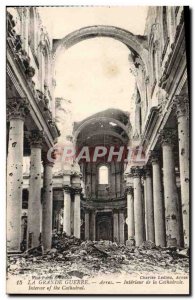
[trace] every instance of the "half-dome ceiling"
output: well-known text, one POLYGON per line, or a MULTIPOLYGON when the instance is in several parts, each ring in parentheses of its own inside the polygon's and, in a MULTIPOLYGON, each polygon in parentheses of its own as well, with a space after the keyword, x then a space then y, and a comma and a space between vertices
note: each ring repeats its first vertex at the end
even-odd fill
POLYGON ((100 112, 89 117, 80 122, 74 122, 74 136, 77 142, 77 145, 90 145, 103 144, 101 145, 110 144, 127 144, 129 137, 128 138, 129 130, 130 126, 128 113, 115 109, 110 109, 100 112))

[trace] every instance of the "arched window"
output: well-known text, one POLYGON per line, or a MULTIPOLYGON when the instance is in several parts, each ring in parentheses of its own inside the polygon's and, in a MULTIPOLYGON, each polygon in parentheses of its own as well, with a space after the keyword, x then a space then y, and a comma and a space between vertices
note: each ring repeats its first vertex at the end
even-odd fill
POLYGON ((99 184, 108 184, 108 167, 104 165, 100 167, 99 168, 99 184))

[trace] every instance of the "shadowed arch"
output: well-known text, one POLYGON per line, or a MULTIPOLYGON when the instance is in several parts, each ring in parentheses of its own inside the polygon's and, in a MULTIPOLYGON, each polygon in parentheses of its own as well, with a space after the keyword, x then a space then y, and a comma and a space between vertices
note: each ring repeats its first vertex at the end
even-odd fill
POLYGON ((85 127, 89 125, 93 122, 104 121, 109 122, 113 122, 117 124, 118 126, 122 128, 125 133, 126 133, 128 137, 129 135, 129 131, 127 126, 126 126, 121 122, 113 118, 105 117, 94 117, 96 118, 91 118, 87 120, 80 125, 75 132, 74 136, 75 142, 77 139, 79 134, 85 127))
POLYGON ((53 49, 53 54, 54 60, 57 55, 61 50, 70 48, 72 46, 84 40, 92 38, 101 37, 109 37, 119 41, 126 45, 129 49, 141 58, 145 66, 147 72, 148 68, 147 59, 148 51, 145 46, 146 36, 135 35, 128 31, 114 26, 96 25, 94 26, 84 27, 69 34, 63 38, 58 40, 54 42, 53 49))

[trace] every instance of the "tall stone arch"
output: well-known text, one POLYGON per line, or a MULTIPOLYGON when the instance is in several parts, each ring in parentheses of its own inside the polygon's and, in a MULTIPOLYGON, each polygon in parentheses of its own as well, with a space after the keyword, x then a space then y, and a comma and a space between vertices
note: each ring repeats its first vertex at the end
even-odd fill
POLYGON ((54 62, 59 53, 63 50, 67 49, 80 42, 84 40, 99 37, 109 37, 119 41, 127 46, 130 51, 131 51, 138 57, 142 60, 147 74, 149 69, 148 66, 148 54, 146 36, 135 35, 128 31, 124 29, 119 28, 119 27, 103 25, 96 25, 92 26, 84 27, 71 33, 67 35, 63 38, 58 40, 54 40, 53 47, 53 54, 54 62))
MULTIPOLYGON (((60 39, 53 41, 53 72, 55 68, 55 63, 56 59, 61 52, 66 50, 78 43, 85 40, 93 38, 101 37, 105 37, 112 38, 124 44, 129 50, 133 58, 132 63, 135 70, 141 65, 144 72, 145 78, 149 78, 149 72, 150 68, 149 64, 149 60, 147 36, 141 35, 135 35, 127 30, 118 27, 105 25, 96 25, 92 26, 84 27, 72 32, 64 37, 60 39)), ((138 77, 135 79, 138 81, 138 77)), ((131 64, 130 67, 131 70, 131 64)))

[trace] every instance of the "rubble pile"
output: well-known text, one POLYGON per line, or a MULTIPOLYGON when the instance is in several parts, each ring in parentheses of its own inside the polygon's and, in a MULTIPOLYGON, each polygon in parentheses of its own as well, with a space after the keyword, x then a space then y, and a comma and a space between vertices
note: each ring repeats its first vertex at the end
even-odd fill
POLYGON ((53 236, 52 249, 46 253, 42 253, 42 247, 29 250, 19 255, 11 255, 8 259, 8 273, 13 275, 20 274, 42 275, 45 274, 54 273, 56 277, 60 278, 61 276, 69 278, 74 276, 80 278, 87 276, 91 276, 103 273, 105 274, 126 272, 130 274, 137 272, 176 272, 178 273, 189 272, 189 254, 187 250, 181 250, 174 247, 166 248, 157 247, 151 242, 145 242, 139 247, 128 245, 119 244, 109 241, 83 241, 72 236, 69 237, 64 234, 60 235, 56 234, 53 236))

